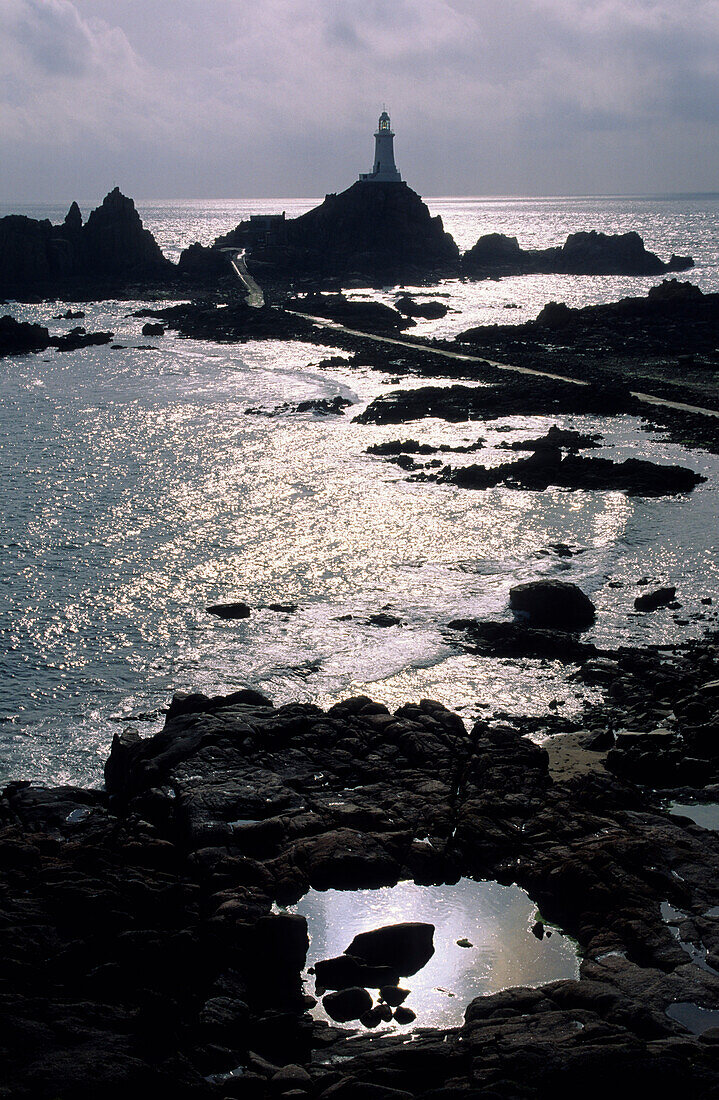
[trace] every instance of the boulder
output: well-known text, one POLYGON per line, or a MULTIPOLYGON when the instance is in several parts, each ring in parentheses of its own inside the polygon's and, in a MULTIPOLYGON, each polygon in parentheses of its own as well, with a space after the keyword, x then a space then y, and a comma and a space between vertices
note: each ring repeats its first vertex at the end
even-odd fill
POLYGON ((320 961, 315 964, 315 978, 317 986, 324 989, 337 990, 359 986, 379 989, 384 986, 390 987, 398 979, 398 973, 393 967, 372 965, 358 958, 346 954, 334 958, 320 961))
POLYGON ((404 922, 386 926, 356 935, 345 953, 373 965, 387 966, 396 970, 400 976, 411 976, 424 966, 434 953, 433 937, 434 933, 434 925, 422 922, 404 922))
POLYGON ((330 1017, 337 1022, 343 1023, 358 1019, 372 1008, 372 998, 365 988, 357 987, 351 987, 335 992, 326 994, 322 1001, 323 1006, 330 1017))
POLYGON ((634 600, 634 606, 636 610, 646 612, 651 612, 661 607, 666 606, 674 601, 676 594, 676 588, 673 586, 667 586, 648 593, 643 594, 634 600))
POLYGON ((570 582, 554 580, 541 580, 516 585, 510 591, 510 607, 527 618, 529 625, 534 628, 576 632, 586 630, 595 621, 595 607, 591 601, 578 586, 570 582))

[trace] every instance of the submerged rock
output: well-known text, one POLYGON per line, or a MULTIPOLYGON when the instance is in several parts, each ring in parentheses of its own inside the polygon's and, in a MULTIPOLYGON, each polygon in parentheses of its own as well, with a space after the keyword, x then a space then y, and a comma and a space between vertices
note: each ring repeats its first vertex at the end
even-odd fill
POLYGON ((533 628, 576 632, 588 629, 595 620, 595 608, 592 602, 580 588, 573 583, 555 580, 539 580, 514 586, 510 591, 510 606, 514 611, 526 615, 529 623, 533 628))

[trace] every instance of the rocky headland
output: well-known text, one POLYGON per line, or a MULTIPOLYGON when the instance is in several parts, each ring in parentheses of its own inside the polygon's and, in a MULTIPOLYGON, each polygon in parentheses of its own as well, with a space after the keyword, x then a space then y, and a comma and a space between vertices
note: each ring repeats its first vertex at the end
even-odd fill
POLYGON ((361 285, 383 285, 394 282, 426 282, 457 274, 459 269, 459 249, 451 236, 444 231, 441 216, 433 217, 419 195, 404 183, 371 183, 357 182, 345 191, 327 196, 321 205, 296 218, 278 221, 270 234, 260 234, 252 222, 244 222, 215 242, 217 246, 247 248, 253 274, 261 280, 301 283, 331 280, 356 281, 361 285))
POLYGON ((692 257, 672 255, 667 263, 646 249, 642 237, 637 233, 612 234, 590 231, 570 234, 563 245, 540 249, 521 249, 517 238, 498 233, 483 235, 462 257, 462 270, 465 275, 475 278, 492 278, 506 276, 544 273, 551 274, 648 276, 686 270, 694 266, 692 257))

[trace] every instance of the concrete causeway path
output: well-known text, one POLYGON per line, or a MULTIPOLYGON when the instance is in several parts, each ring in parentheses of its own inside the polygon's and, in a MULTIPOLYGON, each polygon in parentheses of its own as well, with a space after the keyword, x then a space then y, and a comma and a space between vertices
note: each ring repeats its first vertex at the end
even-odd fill
MULTIPOLYGON (((351 329, 331 320, 295 311, 290 311, 322 327, 326 327, 356 337, 415 350, 421 350, 431 354, 449 359, 488 365, 498 369, 525 375, 540 377, 585 386, 590 384, 584 381, 550 372, 508 364, 482 357, 456 352, 419 343, 351 329)), ((715 410, 658 397, 638 391, 630 391, 632 396, 645 403, 684 412, 719 418, 719 410, 715 410)))

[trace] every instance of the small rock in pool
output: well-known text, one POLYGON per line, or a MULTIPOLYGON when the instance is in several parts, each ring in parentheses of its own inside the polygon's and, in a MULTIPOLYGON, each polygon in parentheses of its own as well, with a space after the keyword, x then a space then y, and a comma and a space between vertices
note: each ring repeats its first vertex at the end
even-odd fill
POLYGON ((373 1028, 384 1022, 390 1022, 393 1016, 391 1007, 387 1004, 379 1004, 366 1012, 360 1017, 360 1021, 366 1028, 373 1028))
POLYGON ((380 988, 379 993, 380 999, 392 1007, 397 1007, 402 1004, 409 994, 409 990, 396 986, 387 985, 380 988))
POLYGON ((403 1005, 397 1007, 394 1013, 394 1018, 398 1024, 405 1025, 411 1023, 416 1019, 416 1013, 410 1008, 403 1005))
POLYGON ((415 973, 425 965, 434 953, 433 935, 435 930, 433 924, 420 922, 402 922, 357 934, 345 953, 361 959, 373 965, 391 966, 402 976, 409 976, 415 973))
POLYGON ((456 941, 457 946, 464 948, 472 948, 473 944, 468 939, 463 937, 456 941))
POLYGON ((272 603, 267 605, 267 609, 276 612, 290 614, 296 612, 299 606, 295 604, 272 603))
POLYGON ((365 988, 352 987, 340 991, 326 994, 322 1001, 323 1006, 330 1017, 336 1022, 343 1023, 358 1019, 368 1012, 372 1006, 372 998, 365 988))
POLYGON ((224 604, 218 604, 207 606, 205 610, 209 613, 223 619, 237 619, 249 617, 252 609, 245 603, 241 601, 224 604))

